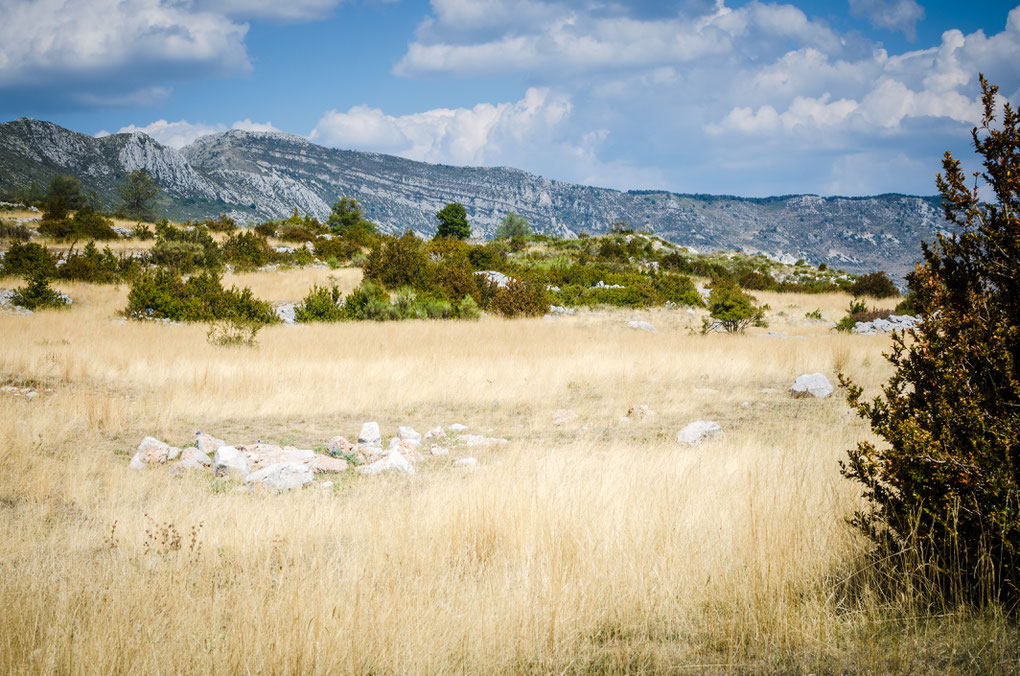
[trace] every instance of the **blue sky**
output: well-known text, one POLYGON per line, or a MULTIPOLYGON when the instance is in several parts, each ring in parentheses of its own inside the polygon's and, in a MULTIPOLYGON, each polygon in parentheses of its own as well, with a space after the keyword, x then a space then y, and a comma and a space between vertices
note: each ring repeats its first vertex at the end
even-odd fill
POLYGON ((653 189, 752 196, 799 193, 863 195, 890 192, 932 194, 943 151, 970 158, 969 131, 979 116, 977 72, 984 72, 1012 102, 1020 100, 1020 9, 1012 2, 927 2, 923 0, 656 1, 514 0, 0 0, 0 120, 29 115, 91 134, 139 130, 178 148, 202 134, 233 128, 284 130, 330 146, 391 153, 435 163, 516 167, 555 179, 626 189, 653 189))

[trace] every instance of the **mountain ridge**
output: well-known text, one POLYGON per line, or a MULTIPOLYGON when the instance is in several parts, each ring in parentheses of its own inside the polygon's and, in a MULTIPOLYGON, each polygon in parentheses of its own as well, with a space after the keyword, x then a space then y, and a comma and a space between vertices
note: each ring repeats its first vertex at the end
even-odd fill
POLYGON ((435 213, 450 201, 464 203, 476 235, 491 236, 503 215, 510 210, 527 217, 537 231, 562 236, 602 233, 621 220, 681 245, 703 250, 731 249, 826 263, 855 272, 883 269, 902 277, 920 256, 920 239, 931 241, 938 231, 952 229, 942 218, 940 197, 888 194, 858 197, 799 195, 756 197, 675 193, 657 190, 620 190, 573 184, 534 175, 513 167, 462 167, 426 163, 389 155, 328 148, 285 132, 231 130, 202 136, 180 150, 164 146, 141 131, 96 138, 30 117, 0 124, 0 193, 11 193, 34 182, 44 185, 57 173, 73 173, 107 205, 116 205, 118 185, 132 169, 145 169, 164 190, 163 209, 170 217, 200 219, 228 213, 242 222, 282 218, 298 210, 325 220, 331 204, 342 196, 358 198, 368 217, 389 233, 412 229, 425 237, 435 232, 435 213))

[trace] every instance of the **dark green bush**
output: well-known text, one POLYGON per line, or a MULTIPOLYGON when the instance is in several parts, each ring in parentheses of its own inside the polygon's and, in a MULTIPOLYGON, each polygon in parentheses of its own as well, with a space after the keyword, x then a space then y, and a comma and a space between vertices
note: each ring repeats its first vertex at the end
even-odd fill
POLYGON ((710 318, 704 320, 703 332, 722 330, 732 333, 742 332, 750 325, 767 326, 764 319, 764 307, 757 306, 753 297, 743 292, 731 278, 720 278, 713 280, 708 303, 710 318))
POLYGON ((334 322, 352 318, 347 313, 344 304, 342 294, 337 286, 323 287, 315 285, 295 310, 295 320, 300 323, 325 322, 334 322))
POLYGON ((752 269, 748 269, 739 274, 737 278, 737 282, 740 287, 746 290, 771 291, 779 290, 780 286, 779 282, 769 274, 752 269))
POLYGON ((235 221, 224 213, 215 219, 207 219, 200 224, 212 231, 221 232, 234 232, 238 227, 235 221))
POLYGON ((73 246, 63 258, 64 262, 56 271, 56 277, 63 280, 70 280, 104 284, 117 283, 131 270, 137 267, 137 263, 127 258, 119 258, 107 247, 100 253, 93 241, 89 241, 81 252, 75 252, 73 246))
POLYGON ((336 237, 329 239, 318 237, 314 243, 314 255, 321 260, 327 260, 334 257, 338 262, 348 260, 361 250, 358 245, 344 238, 336 237))
POLYGON ((13 305, 20 306, 33 311, 48 308, 62 308, 67 306, 67 300, 58 292, 49 286, 49 278, 44 272, 36 270, 31 276, 25 286, 16 289, 11 299, 13 305))
POLYGON ((104 240, 116 239, 118 235, 113 229, 113 221, 88 207, 83 207, 77 211, 70 220, 43 220, 38 229, 40 234, 57 239, 81 239, 104 240))
POLYGON ((875 298, 883 298, 899 296, 899 292, 893 283, 884 272, 878 271, 858 277, 853 283, 849 291, 856 296, 867 296, 875 298))
POLYGON ((197 268, 205 268, 211 270, 219 270, 222 266, 221 250, 214 239, 203 226, 193 226, 189 229, 173 227, 165 219, 156 223, 156 243, 150 251, 150 260, 154 265, 163 266, 181 273, 187 273, 197 268))
POLYGON ((413 232, 409 230, 399 238, 385 236, 380 243, 369 255, 364 271, 365 277, 379 282, 388 288, 393 289, 405 286, 425 290, 430 289, 434 265, 427 255, 424 242, 415 236, 413 232))
POLYGON ((703 303, 700 295, 693 281, 688 276, 663 273, 651 277, 652 286, 664 302, 670 302, 674 304, 684 306, 701 307, 703 303))
POLYGON ((0 266, 0 273, 4 276, 19 276, 27 278, 38 272, 50 277, 54 275, 56 270, 55 259, 43 245, 35 243, 24 243, 16 241, 11 243, 0 266))
POLYGON ((265 222, 255 226, 253 229, 259 235, 269 238, 275 238, 277 234, 277 222, 265 222))
POLYGON ((129 318, 142 319, 156 318, 187 322, 203 322, 232 319, 268 324, 279 321, 270 304, 254 297, 250 289, 246 288, 239 290, 233 287, 227 290, 222 287, 219 276, 208 270, 184 280, 179 274, 164 268, 141 273, 132 284, 125 313, 129 318))
POLYGON ((271 263, 276 253, 269 245, 265 237, 251 231, 245 231, 229 236, 222 246, 222 257, 225 262, 232 265, 240 271, 247 271, 260 268, 271 263))
POLYGON ((13 224, 0 221, 0 239, 5 239, 23 241, 29 241, 31 238, 31 231, 23 224, 13 224))

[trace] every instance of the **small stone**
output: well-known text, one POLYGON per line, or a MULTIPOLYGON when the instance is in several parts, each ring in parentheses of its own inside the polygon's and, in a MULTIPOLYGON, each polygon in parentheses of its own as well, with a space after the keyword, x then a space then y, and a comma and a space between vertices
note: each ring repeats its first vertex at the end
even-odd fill
POLYGON ((436 426, 427 432, 424 436, 425 439, 442 438, 446 436, 446 434, 442 427, 443 426, 436 426))
POLYGON ((365 422, 362 427, 358 437, 358 442, 359 446, 377 447, 381 447, 382 439, 380 429, 378 423, 374 422, 365 422))
POLYGON ((313 481, 312 469, 302 464, 293 462, 280 462, 249 474, 245 480, 246 485, 255 490, 278 492, 286 491, 301 487, 313 481))
POLYGON ((422 435, 409 426, 400 426, 397 430, 397 436, 400 441, 409 441, 416 444, 421 443, 422 435))
POLYGON ((472 468, 478 465, 477 460, 473 457, 465 457, 457 459, 453 462, 453 467, 458 468, 472 468))
POLYGON ((195 447, 188 447, 182 450, 179 466, 185 469, 191 469, 198 470, 210 466, 212 462, 208 455, 202 452, 195 447))
POLYGON ((171 453, 175 457, 180 453, 180 449, 174 449, 164 442, 151 437, 145 437, 140 444, 130 464, 131 469, 140 470, 150 464, 166 463, 171 457, 171 453))
POLYGON ((631 321, 627 323, 627 327, 634 329, 649 332, 656 332, 655 327, 650 323, 646 321, 631 321))
POLYGON ((322 455, 316 455, 310 462, 308 466, 314 472, 320 473, 327 472, 343 472, 347 470, 348 464, 344 459, 322 455))
POLYGON ((367 465, 358 468, 359 473, 366 475, 372 475, 386 473, 414 474, 415 472, 413 465, 397 451, 389 453, 384 457, 379 460, 367 465))
POLYGON ((449 455, 449 449, 445 447, 432 444, 429 453, 433 456, 442 456, 449 455))
POLYGON ((461 433, 467 430, 469 428, 465 425, 456 423, 446 427, 447 431, 455 433, 461 433))
POLYGON ((331 489, 333 488, 334 484, 334 482, 330 481, 325 481, 318 484, 320 488, 324 490, 331 489))
POLYGON ((798 377, 789 390, 790 394, 793 398, 804 398, 808 397, 823 398, 830 396, 833 392, 833 388, 826 376, 820 373, 804 374, 798 377))
POLYGON ((222 446, 227 446, 226 442, 222 440, 207 434, 204 434, 200 432, 196 432, 196 445, 199 450, 207 454, 213 454, 222 446))
POLYGON ((506 439, 485 437, 480 435, 463 435, 458 439, 459 443, 465 446, 492 446, 509 443, 506 439))
POLYGON ((716 423, 712 421, 698 421, 689 424, 677 433, 677 442, 682 445, 694 446, 698 445, 704 440, 722 433, 721 427, 716 423))
POLYGON ((241 481, 245 481, 251 471, 249 462, 245 454, 237 448, 223 445, 217 449, 213 458, 213 470, 215 475, 228 477, 241 481))

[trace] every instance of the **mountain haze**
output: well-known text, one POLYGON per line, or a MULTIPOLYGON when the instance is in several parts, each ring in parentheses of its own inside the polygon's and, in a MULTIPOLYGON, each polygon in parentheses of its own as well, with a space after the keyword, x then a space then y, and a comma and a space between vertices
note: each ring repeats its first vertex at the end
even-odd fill
POLYGON ((130 170, 145 169, 164 190, 163 210, 174 219, 205 218, 227 212, 242 222, 281 218, 297 209, 325 220, 333 202, 343 195, 360 201, 368 217, 390 233, 410 228, 426 236, 435 232, 435 213, 450 201, 464 204, 476 235, 491 236, 503 215, 512 210, 526 217, 537 231, 568 236, 583 232, 600 235, 621 219, 671 241, 701 250, 729 249, 787 255, 858 272, 883 269, 901 277, 920 256, 920 240, 932 240, 939 229, 949 229, 942 216, 939 198, 890 195, 857 198, 802 195, 762 198, 679 194, 662 191, 622 191, 558 182, 511 168, 456 167, 430 164, 382 154, 337 150, 316 145, 301 137, 277 132, 230 131, 203 137, 180 150, 164 146, 143 133, 117 134, 96 138, 41 121, 23 118, 0 125, 0 194, 9 194, 34 182, 45 185, 55 174, 72 173, 109 205, 117 205, 117 187, 130 170))

